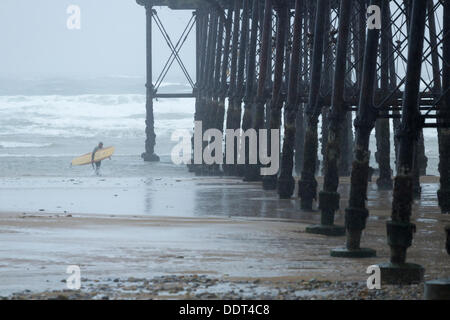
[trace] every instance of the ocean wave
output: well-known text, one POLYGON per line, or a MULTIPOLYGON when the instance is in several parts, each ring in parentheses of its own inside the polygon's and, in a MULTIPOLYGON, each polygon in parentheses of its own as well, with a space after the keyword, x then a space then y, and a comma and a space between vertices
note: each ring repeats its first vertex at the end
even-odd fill
POLYGON ((25 142, 7 141, 0 141, 0 148, 42 148, 49 147, 53 145, 52 143, 33 143, 25 142))
MULTIPOLYGON (((120 95, 120 94, 113 95, 43 96, 0 96, 0 136, 26 135, 52 137, 91 137, 102 135, 113 137, 141 137, 145 135, 145 95, 133 94, 120 95)), ((193 99, 160 99, 154 102, 155 126, 157 132, 161 133, 170 129, 190 129, 193 125, 195 105, 193 99)))

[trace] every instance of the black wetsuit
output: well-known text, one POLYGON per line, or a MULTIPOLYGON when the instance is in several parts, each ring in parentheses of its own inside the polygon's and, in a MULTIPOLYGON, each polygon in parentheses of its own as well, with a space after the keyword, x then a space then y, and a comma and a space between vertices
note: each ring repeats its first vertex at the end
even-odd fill
MULTIPOLYGON (((92 153, 92 156, 91 161, 93 162, 95 157, 95 153, 99 150, 103 148, 101 148, 97 146, 98 147, 95 147, 92 153)), ((96 168, 96 170, 99 170, 101 165, 101 161, 97 161, 99 162, 95 162, 96 168)))

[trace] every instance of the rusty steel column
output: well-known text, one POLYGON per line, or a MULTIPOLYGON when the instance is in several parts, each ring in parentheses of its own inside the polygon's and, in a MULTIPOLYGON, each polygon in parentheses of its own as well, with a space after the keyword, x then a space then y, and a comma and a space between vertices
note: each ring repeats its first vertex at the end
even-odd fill
MULTIPOLYGON (((221 91, 221 66, 223 48, 224 34, 225 24, 226 24, 224 12, 219 12, 219 24, 216 45, 215 59, 214 66, 214 73, 213 80, 214 78, 212 93, 212 99, 210 107, 207 114, 207 120, 205 124, 207 129, 218 129, 217 124, 217 118, 219 110, 220 99, 221 91)), ((215 163, 206 168, 208 175, 221 175, 220 164, 215 163)), ((208 143, 214 143, 215 141, 211 139, 208 143)), ((220 156, 223 158, 223 155, 220 156)))
POLYGON ((298 93, 298 86, 299 78, 298 74, 300 70, 301 57, 300 57, 302 29, 303 7, 304 0, 296 0, 295 5, 294 27, 291 60, 290 64, 291 68, 289 77, 287 102, 285 108, 286 117, 285 117, 283 146, 280 176, 278 180, 278 194, 281 199, 289 199, 293 195, 295 186, 295 181, 293 177, 295 138, 296 136, 296 124, 297 112, 299 112, 298 93))
MULTIPOLYGON (((262 36, 259 61, 259 73, 256 98, 255 101, 255 116, 253 120, 253 128, 257 131, 257 135, 259 136, 258 131, 265 128, 265 113, 266 91, 266 82, 268 74, 269 53, 270 51, 272 27, 272 0, 265 0, 264 15, 262 30, 262 36)), ((258 163, 254 165, 249 165, 246 171, 245 179, 248 181, 257 181, 261 180, 260 169, 260 163, 258 159, 258 163)), ((258 141, 258 154, 260 147, 258 141)))
POLYGON ((208 102, 208 107, 205 111, 205 119, 203 125, 205 131, 213 127, 211 122, 217 105, 217 96, 218 92, 217 88, 219 83, 218 72, 218 68, 220 71, 220 57, 222 49, 221 46, 221 42, 223 38, 221 34, 223 31, 223 20, 220 13, 214 10, 214 22, 213 35, 210 52, 211 56, 209 63, 210 63, 209 69, 210 73, 207 74, 208 102))
MULTIPOLYGON (((196 91, 195 114, 194 118, 196 122, 203 122, 204 118, 204 114, 205 94, 206 96, 205 90, 207 81, 206 80, 206 74, 208 39, 208 35, 210 32, 211 24, 210 13, 206 10, 201 10, 201 15, 203 19, 201 27, 200 46, 199 44, 200 50, 199 54, 200 65, 199 69, 200 73, 198 80, 196 91)), ((192 171, 194 171, 196 175, 202 175, 203 156, 201 163, 194 163, 192 166, 192 171)), ((195 135, 192 138, 193 154, 192 152, 193 161, 196 160, 194 156, 196 152, 201 152, 204 150, 196 150, 198 147, 195 142, 195 135)), ((199 147, 203 148, 202 146, 199 147)))
POLYGON ((347 108, 344 102, 345 78, 347 63, 348 43, 353 0, 340 0, 339 24, 337 48, 332 97, 332 104, 330 112, 330 124, 328 136, 326 141, 327 145, 325 150, 324 169, 325 173, 323 190, 319 194, 319 207, 321 211, 321 224, 312 226, 306 228, 306 232, 331 236, 341 236, 345 234, 345 228, 343 227, 334 225, 334 219, 335 211, 339 209, 340 196, 337 190, 339 183, 339 176, 338 163, 340 156, 340 139, 341 139, 347 112, 347 108))
MULTIPOLYGON (((359 47, 364 45, 363 44, 360 38, 360 26, 359 17, 361 14, 361 9, 364 15, 366 11, 361 8, 365 8, 365 4, 362 4, 358 1, 353 1, 353 7, 352 16, 350 20, 351 29, 351 33, 353 40, 348 49, 349 51, 346 62, 349 69, 355 69, 354 79, 352 79, 353 75, 349 70, 346 72, 345 81, 353 86, 345 88, 344 92, 351 96, 358 90, 360 84, 361 74, 360 62, 359 47)), ((350 176, 351 170, 351 166, 353 159, 353 145, 354 141, 353 128, 353 113, 348 109, 352 106, 347 105, 345 110, 346 114, 341 131, 340 146, 340 153, 338 163, 339 177, 346 177, 350 176)), ((364 33, 366 28, 362 28, 364 33)))
MULTIPOLYGON (((291 67, 290 63, 291 61, 292 49, 293 31, 291 23, 292 19, 294 16, 294 12, 291 11, 290 4, 289 0, 288 0, 287 9, 287 19, 285 37, 285 52, 284 71, 284 75, 282 84, 281 95, 283 103, 287 103, 287 97, 288 83, 291 71, 291 67)), ((285 114, 284 111, 282 117, 284 118, 285 114)))
MULTIPOLYGON (((369 257, 377 255, 374 249, 367 248, 360 248, 360 240, 369 213, 366 207, 367 191, 369 171, 369 161, 370 157, 369 144, 370 135, 375 125, 377 113, 374 109, 373 104, 376 77, 377 57, 380 30, 375 28, 367 30, 367 39, 365 42, 365 49, 358 112, 355 121, 356 132, 355 157, 352 168, 349 206, 346 210, 345 217, 345 225, 347 232, 347 236, 346 247, 335 249, 331 251, 331 256, 350 257, 369 257)), ((380 6, 382 0, 371 0, 370 4, 380 6)))
POLYGON ((317 130, 318 124, 318 120, 321 110, 319 98, 320 94, 320 88, 322 77, 322 68, 324 40, 325 35, 324 33, 327 14, 326 10, 329 6, 329 0, 318 0, 317 3, 315 23, 314 41, 311 76, 310 83, 309 100, 306 111, 306 122, 303 169, 299 183, 299 196, 301 199, 301 209, 306 210, 312 210, 312 204, 317 196, 317 182, 315 177, 318 147, 318 134, 317 130))
MULTIPOLYGON (((353 131, 352 112, 348 109, 348 105, 344 110, 345 116, 343 119, 340 138, 340 149, 338 161, 338 173, 340 177, 348 177, 350 174, 350 168, 352 160, 353 146, 353 131)), ((348 68, 344 76, 345 82, 352 85, 352 73, 348 69, 352 69, 352 56, 354 56, 354 50, 348 47, 348 52, 346 62, 348 68)), ((355 19, 350 19, 350 25, 354 25, 355 19)), ((343 91, 350 92, 351 87, 343 91)), ((324 164, 324 166, 324 176, 326 169, 324 164)), ((332 119, 329 120, 332 122, 332 119)))
MULTIPOLYGON (((376 138, 376 143, 377 149, 375 156, 377 162, 379 166, 379 177, 376 182, 379 190, 391 190, 393 186, 390 159, 390 121, 387 117, 389 114, 388 107, 383 105, 379 115, 386 116, 385 118, 378 118, 375 126, 376 138)), ((388 9, 389 2, 383 1, 383 11, 381 38, 381 88, 381 95, 383 98, 389 95, 389 41, 391 41, 388 30, 390 27, 390 17, 388 9)))
MULTIPOLYGON (((249 48, 249 54, 246 72, 246 84, 244 102, 244 111, 242 123, 242 129, 244 132, 252 128, 253 116, 253 108, 255 96, 256 76, 256 58, 258 31, 260 9, 259 0, 253 0, 252 6, 251 29, 249 48)), ((241 147, 245 144, 244 150, 245 162, 243 174, 244 176, 244 181, 248 181, 249 157, 249 146, 248 148, 249 139, 243 138, 240 145, 241 147)))
POLYGON ((151 162, 157 162, 161 159, 155 153, 156 136, 155 132, 154 123, 153 102, 154 96, 154 89, 152 75, 152 30, 153 8, 152 0, 143 1, 145 0, 138 0, 137 3, 144 6, 146 11, 146 86, 146 129, 145 152, 141 156, 144 161, 151 162))
POLYGON ((417 200, 421 198, 422 187, 421 186, 420 179, 421 175, 426 175, 426 170, 428 158, 425 155, 425 148, 424 141, 423 128, 419 133, 417 143, 414 163, 415 165, 413 169, 413 199, 417 199, 417 200))
POLYGON ((440 160, 439 164, 440 180, 440 189, 438 193, 439 204, 441 208, 442 213, 450 213, 450 126, 450 74, 450 1, 443 1, 444 8, 443 29, 443 65, 442 90, 443 97, 439 112, 442 122, 447 125, 439 130, 439 146, 440 160))
POLYGON ((353 160, 352 158, 353 152, 353 125, 352 112, 348 111, 346 114, 343 125, 344 125, 343 129, 340 150, 341 148, 340 156, 338 164, 339 176, 342 177, 349 177, 351 172, 351 164, 353 160))
MULTIPOLYGON (((243 0, 234 0, 234 11, 233 30, 232 34, 231 55, 230 78, 228 93, 228 106, 226 120, 226 130, 235 129, 233 125, 234 115, 236 113, 235 106, 235 98, 237 86, 236 82, 237 80, 238 58, 238 53, 240 26, 240 14, 241 8, 240 4, 243 0)), ((235 174, 234 170, 235 166, 231 164, 226 164, 226 161, 223 166, 224 172, 227 175, 231 176, 235 174)), ((235 146, 238 141, 234 136, 230 139, 233 139, 235 146)), ((226 136, 226 146, 229 142, 230 138, 226 136)))
MULTIPOLYGON (((215 102, 214 98, 216 87, 215 78, 217 47, 218 36, 219 20, 219 14, 217 10, 212 10, 212 28, 211 41, 210 46, 208 50, 208 62, 206 74, 207 78, 207 83, 206 87, 207 97, 204 113, 204 117, 202 129, 204 133, 205 132, 212 127, 210 120, 210 116, 212 112, 215 107, 215 102)), ((210 166, 205 164, 203 167, 203 175, 211 175, 210 166)), ((210 147, 208 141, 203 141, 204 146, 203 150, 210 147)))
POLYGON ((296 132, 295 139, 295 144, 294 167, 296 175, 300 175, 303 165, 304 139, 304 107, 303 96, 305 91, 308 75, 307 71, 309 64, 310 39, 309 24, 312 19, 309 8, 313 5, 308 1, 304 1, 302 8, 303 12, 303 24, 302 33, 303 57, 301 57, 301 72, 299 76, 298 87, 297 101, 296 103, 298 107, 296 120, 295 121, 296 132))
POLYGON ((413 0, 408 47, 408 60, 402 110, 402 120, 399 151, 399 170, 395 179, 391 221, 386 222, 388 242, 391 250, 390 263, 380 264, 382 282, 388 284, 404 284, 417 283, 423 281, 424 269, 419 265, 406 263, 406 256, 407 248, 411 246, 415 225, 410 222, 413 198, 413 170, 418 137, 422 128, 420 118, 419 104, 423 49, 424 45, 425 26, 427 3, 422 0, 413 0))
MULTIPOLYGON (((414 155, 414 159, 413 177, 413 199, 420 199, 421 195, 420 177, 421 173, 426 174, 427 158, 425 155, 424 139, 423 134, 423 129, 421 128, 418 138, 416 142, 416 151, 414 155)), ((403 2, 405 11, 408 35, 410 38, 411 19, 412 15, 411 11, 412 9, 412 0, 404 0, 403 2)), ((399 134, 401 134, 401 127, 398 131, 399 134)), ((397 144, 400 145, 400 139, 397 144)), ((422 0, 425 2, 428 0, 422 0)))
MULTIPOLYGON (((395 63, 395 59, 394 57, 395 51, 401 51, 400 44, 395 47, 393 41, 392 24, 387 31, 389 40, 388 45, 389 54, 388 52, 389 60, 389 80, 390 90, 394 91, 397 87, 397 76, 395 63)), ((395 160, 394 166, 397 172, 398 145, 399 147, 398 134, 400 128, 401 122, 399 117, 400 113, 397 108, 392 111, 392 115, 394 116, 393 123, 393 133, 395 160)), ((388 11, 386 15, 390 17, 391 13, 390 6, 387 6, 386 9, 388 11)))
POLYGON ((232 22, 233 10, 231 6, 228 10, 228 15, 225 22, 225 35, 222 64, 221 69, 221 74, 220 87, 218 108, 216 120, 216 127, 219 131, 224 132, 225 101, 227 96, 227 86, 228 88, 227 79, 227 74, 229 66, 229 54, 230 50, 231 34, 232 22))
MULTIPOLYGON (((325 25, 324 50, 324 57, 323 66, 324 64, 323 77, 321 91, 321 96, 328 101, 331 101, 332 90, 333 68, 334 67, 333 60, 333 48, 334 44, 332 40, 334 36, 333 34, 334 30, 331 30, 331 3, 330 1, 326 10, 327 14, 325 25)), ((330 123, 330 106, 328 103, 322 106, 321 121, 321 135, 320 140, 321 144, 321 148, 320 152, 322 156, 322 164, 318 159, 316 173, 319 173, 319 168, 321 168, 323 175, 325 170, 326 152, 328 136, 328 132, 330 123)))
MULTIPOLYGON (((243 4, 242 23, 240 35, 238 64, 236 88, 234 100, 234 109, 232 121, 233 129, 237 130, 241 128, 242 106, 242 102, 245 94, 244 85, 245 68, 246 60, 248 54, 247 50, 248 44, 249 27, 250 1, 252 0, 243 0, 243 4)), ((235 165, 233 168, 234 175, 243 176, 244 172, 244 165, 238 165, 238 151, 240 147, 239 145, 241 138, 237 138, 234 147, 234 153, 235 165)))
MULTIPOLYGON (((275 63, 274 78, 272 90, 272 96, 270 108, 270 117, 269 130, 275 129, 279 131, 281 123, 281 111, 283 107, 283 100, 281 95, 283 83, 283 74, 285 58, 286 32, 288 32, 288 8, 285 0, 279 0, 275 6, 274 5, 278 17, 277 22, 275 63)), ((268 175, 263 177, 263 188, 266 190, 275 190, 277 186, 277 174, 273 175, 268 175)), ((267 151, 271 152, 270 132, 269 135, 267 151)), ((280 151, 278 148, 275 152, 279 155, 280 151)))
MULTIPOLYGON (((207 38, 209 18, 208 14, 206 10, 197 10, 197 24, 196 28, 197 32, 196 38, 197 44, 197 53, 196 51, 197 59, 197 81, 195 89, 195 107, 194 122, 202 121, 203 111, 203 107, 205 76, 206 53, 207 43, 207 38)), ((201 174, 201 164, 195 163, 195 159, 194 155, 196 151, 195 148, 195 138, 193 134, 191 141, 192 148, 191 163, 189 167, 190 172, 195 172, 195 174, 201 174)))
MULTIPOLYGON (((218 20, 218 16, 217 11, 213 10, 210 13, 210 21, 207 38, 208 41, 207 45, 205 65, 204 73, 205 81, 203 88, 203 95, 201 101, 201 109, 200 107, 202 126, 202 139, 201 148, 202 156, 205 149, 208 148, 208 142, 203 141, 204 134, 208 127, 208 117, 209 111, 212 107, 212 102, 214 87, 214 72, 215 54, 217 38, 218 20)), ((196 168, 195 174, 199 175, 208 175, 208 168, 203 162, 202 165, 194 167, 196 168)))

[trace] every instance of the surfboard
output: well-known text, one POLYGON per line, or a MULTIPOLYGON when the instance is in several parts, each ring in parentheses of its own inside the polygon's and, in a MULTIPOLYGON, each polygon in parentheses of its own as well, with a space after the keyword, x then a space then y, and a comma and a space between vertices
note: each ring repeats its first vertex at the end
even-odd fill
MULTIPOLYGON (((97 151, 95 154, 94 162, 98 162, 108 158, 114 154, 115 148, 113 147, 106 147, 108 148, 103 148, 97 151)), ((71 163, 72 165, 73 166, 78 166, 91 164, 92 152, 91 152, 73 159, 71 163)))

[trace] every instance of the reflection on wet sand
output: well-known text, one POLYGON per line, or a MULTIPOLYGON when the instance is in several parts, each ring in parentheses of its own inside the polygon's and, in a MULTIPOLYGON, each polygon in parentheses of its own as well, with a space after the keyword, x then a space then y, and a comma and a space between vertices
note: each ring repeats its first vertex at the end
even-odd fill
MULTIPOLYGON (((9 210, 0 215, 0 295, 6 295, 25 290, 35 292, 64 289, 65 269, 68 265, 80 265, 83 276, 95 283, 95 279, 110 287, 113 279, 136 278, 151 279, 173 275, 202 275, 230 283, 241 281, 268 281, 282 287, 313 279, 332 281, 349 281, 365 283, 367 266, 389 260, 389 248, 386 243, 385 222, 390 216, 391 192, 378 192, 374 183, 369 186, 368 205, 371 214, 362 242, 377 250, 378 257, 366 259, 343 259, 329 257, 330 249, 342 246, 345 240, 341 237, 331 238, 305 233, 305 227, 320 220, 319 212, 301 212, 298 199, 279 200, 274 193, 261 190, 260 184, 249 184, 230 178, 155 177, 143 179, 129 179, 97 181, 86 179, 75 185, 66 184, 66 188, 57 188, 50 190, 55 196, 53 202, 48 198, 39 203, 39 195, 45 191, 38 188, 39 180, 35 178, 34 187, 26 191, 29 197, 21 203, 27 210, 9 210), (84 212, 83 197, 88 195, 98 199, 94 212, 84 212), (69 200, 77 204, 68 211, 64 204, 69 200), (37 210, 43 205, 44 212, 37 210)), ((450 222, 450 217, 441 214, 437 206, 436 191, 438 187, 437 178, 424 177, 422 198, 415 203, 413 219, 418 226, 412 247, 408 252, 408 260, 423 265, 426 269, 426 280, 450 275, 450 258, 445 252, 445 238, 443 227, 450 222)), ((341 208, 336 217, 337 224, 343 224, 343 211, 347 204, 348 179, 343 179, 341 185, 341 208)), ((18 198, 22 188, 12 188, 3 182, 2 193, 18 198)))

